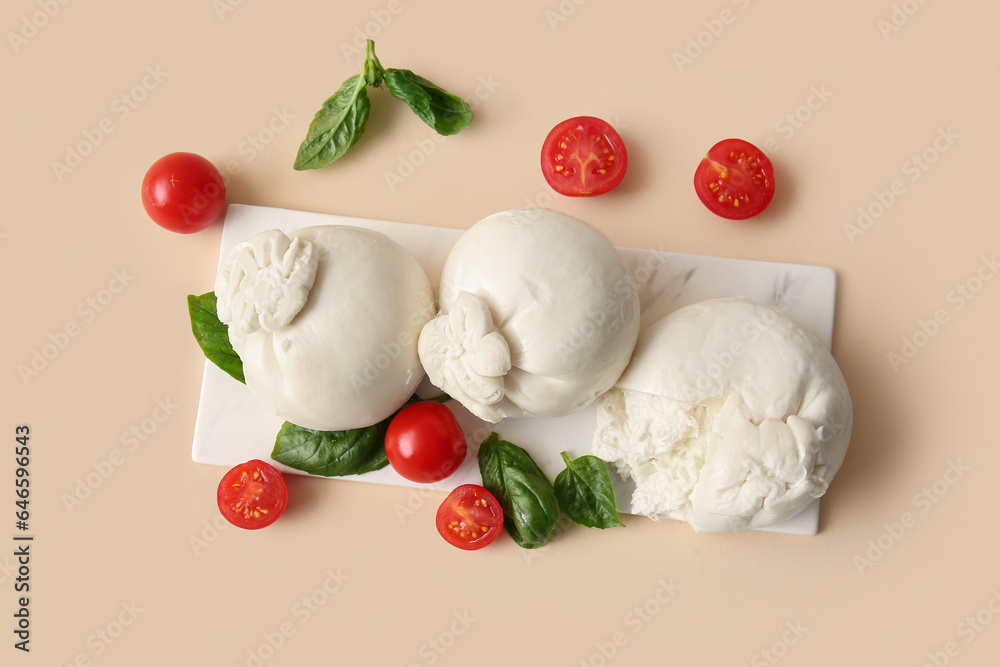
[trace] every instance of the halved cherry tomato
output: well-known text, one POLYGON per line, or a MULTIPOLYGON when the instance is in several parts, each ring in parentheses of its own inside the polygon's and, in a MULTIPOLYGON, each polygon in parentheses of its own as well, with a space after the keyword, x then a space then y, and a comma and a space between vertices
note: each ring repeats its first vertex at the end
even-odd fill
POLYGON ((218 506, 224 517, 235 526, 246 529, 258 529, 266 527, 278 519, 286 509, 288 498, 288 491, 286 483, 280 472, 268 463, 255 459, 236 466, 226 473, 219 485, 217 493, 218 506))
POLYGON ((707 208, 716 214, 727 219, 740 220, 756 216, 767 208, 773 196, 775 187, 773 166, 768 157, 754 145, 741 139, 726 139, 714 145, 696 169, 694 180, 696 193, 707 208))
POLYGON ((467 452, 466 439, 454 415, 448 407, 435 401, 421 401, 405 407, 397 413, 387 428, 384 440, 386 456, 394 470, 406 479, 416 482, 427 483, 439 481, 451 475, 465 459, 467 452))
POLYGON ((476 550, 491 544, 503 531, 504 517, 502 508, 498 500, 484 487, 474 484, 466 484, 458 487, 449 494, 437 511, 436 518, 437 529, 444 539, 456 547, 467 550, 476 550))
POLYGON ((174 232, 187 234, 199 231, 209 226, 220 216, 225 202, 226 190, 222 176, 216 167, 208 159, 193 153, 180 152, 168 154, 156 161, 145 174, 141 190, 142 203, 149 217, 161 227, 174 232))
POLYGON ((612 126, 600 118, 580 116, 565 120, 554 127, 544 141, 541 153, 541 167, 545 179, 554 190, 566 196, 592 196, 605 193, 616 187, 623 179, 627 166, 627 153, 624 142, 612 126))

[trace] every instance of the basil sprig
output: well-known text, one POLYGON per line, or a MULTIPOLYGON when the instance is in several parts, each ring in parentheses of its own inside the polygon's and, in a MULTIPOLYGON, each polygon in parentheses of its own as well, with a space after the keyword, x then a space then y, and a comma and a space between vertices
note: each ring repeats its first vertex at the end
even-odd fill
POLYGON ((561 455, 567 467, 557 475, 554 484, 555 493, 562 511, 575 523, 589 527, 604 528, 624 526, 619 517, 612 483, 606 463, 596 456, 584 455, 572 461, 565 451, 561 455))
MULTIPOLYGON (((305 428, 286 421, 279 430, 271 455, 273 460, 306 473, 328 477, 362 474, 380 469, 388 465, 385 449, 385 436, 387 427, 398 411, 386 419, 369 427, 335 431, 322 431, 305 428)), ((422 399, 413 394, 403 407, 425 399, 443 403, 451 399, 446 393, 432 398, 422 399)))
POLYGON ((535 548, 545 543, 552 533, 560 517, 559 505, 552 483, 523 448, 503 440, 494 432, 479 446, 479 465, 484 487, 496 497, 504 510, 506 530, 516 543, 523 548, 535 548))
POLYGON ((245 384, 242 361, 231 345, 228 335, 228 327, 219 320, 217 313, 217 298, 213 291, 199 296, 191 295, 187 297, 189 314, 194 337, 208 359, 235 379, 245 384))
POLYGON ((467 127, 472 119, 472 111, 468 104, 459 97, 446 91, 429 81, 405 69, 383 68, 375 54, 373 41, 369 39, 366 45, 366 57, 361 74, 355 75, 346 80, 335 94, 326 100, 311 122, 305 139, 300 146, 294 165, 295 170, 317 169, 328 165, 344 155, 360 138, 364 131, 369 116, 371 105, 366 91, 367 87, 379 88, 384 84, 391 95, 403 101, 427 124, 441 135, 453 135, 467 127))

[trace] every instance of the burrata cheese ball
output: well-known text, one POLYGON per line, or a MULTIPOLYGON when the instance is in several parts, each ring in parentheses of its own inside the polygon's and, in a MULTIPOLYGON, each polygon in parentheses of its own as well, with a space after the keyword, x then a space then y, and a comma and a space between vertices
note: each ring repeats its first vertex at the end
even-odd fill
POLYGON ((614 385, 630 360, 638 334, 640 311, 637 287, 622 256, 599 232, 573 217, 550 210, 534 209, 499 212, 476 223, 461 236, 444 263, 439 292, 439 315, 421 330, 418 355, 431 381, 484 421, 496 422, 506 417, 556 417, 577 413, 614 385))
POLYGON ((308 428, 327 431, 366 427, 390 417, 411 396, 424 375, 416 350, 420 330, 435 314, 433 290, 426 272, 410 252, 384 234, 360 227, 327 225, 304 228, 287 234, 277 230, 265 231, 234 247, 224 259, 215 284, 218 318, 228 326, 229 339, 243 363, 246 384, 253 395, 286 421, 308 428))
POLYGON ((640 336, 633 360, 616 385, 600 401, 592 453, 614 464, 621 476, 636 482, 630 512, 655 518, 671 518, 689 522, 697 531, 728 532, 770 526, 792 517, 825 493, 845 458, 853 423, 852 403, 845 378, 830 351, 816 335, 792 317, 769 305, 736 298, 704 301, 683 307, 654 322, 640 336))

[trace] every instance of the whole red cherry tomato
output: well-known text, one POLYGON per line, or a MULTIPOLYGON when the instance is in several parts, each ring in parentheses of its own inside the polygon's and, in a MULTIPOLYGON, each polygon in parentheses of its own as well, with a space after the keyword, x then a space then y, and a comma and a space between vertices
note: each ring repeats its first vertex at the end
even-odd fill
POLYGON ((200 231, 213 223, 219 217, 225 204, 226 188, 220 172, 208 159, 194 153, 179 152, 166 155, 155 162, 146 173, 142 183, 141 196, 143 205, 150 218, 160 226, 171 231, 185 234, 200 231))
POLYGON ((393 469, 403 477, 415 482, 428 483, 439 481, 453 473, 465 459, 467 452, 466 439, 451 410, 443 404, 433 401, 421 401, 405 407, 396 414, 387 428, 384 440, 386 455, 393 469))

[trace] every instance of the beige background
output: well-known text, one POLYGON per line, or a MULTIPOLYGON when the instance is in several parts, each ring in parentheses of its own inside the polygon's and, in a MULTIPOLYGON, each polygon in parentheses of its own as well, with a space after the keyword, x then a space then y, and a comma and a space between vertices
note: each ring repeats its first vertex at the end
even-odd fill
POLYGON ((1000 280, 992 281, 1000 237, 996 216, 998 6, 990 2, 725 0, 697 3, 528 2, 189 0, 157 3, 12 0, 1 9, 3 186, 0 250, 5 322, 0 365, 6 453, 0 460, 0 590, 0 663, 42 665, 652 665, 988 665, 1000 654, 996 431, 1000 280), (146 219, 138 199, 141 176, 156 158, 179 149, 203 153, 231 176, 229 201, 464 228, 493 211, 528 205, 549 206, 583 218, 621 245, 834 267, 840 278, 834 348, 857 403, 855 432, 846 463, 822 506, 821 533, 814 538, 774 534, 702 535, 681 524, 627 518, 627 529, 603 532, 571 527, 538 552, 524 552, 506 538, 481 553, 449 548, 431 526, 439 495, 340 481, 292 478, 293 506, 278 524, 258 534, 221 527, 213 492, 224 470, 192 463, 189 454, 204 361, 188 330, 185 295, 211 289, 221 228, 186 237, 165 232, 146 219), (404 106, 377 92, 368 133, 343 162, 317 172, 297 173, 290 167, 313 112, 362 62, 343 48, 366 34, 375 38, 383 65, 409 68, 476 102, 476 119, 466 132, 439 142, 404 106), (536 163, 542 139, 555 122, 582 113, 614 121, 630 148, 629 176, 615 193, 586 201, 560 198, 548 191, 536 163), (689 184, 697 162, 711 144, 734 135, 768 148, 778 170, 778 193, 769 213, 753 223, 729 223, 706 212, 689 184), (31 652, 14 651, 14 427, 32 426, 31 652), (36 376, 18 373, 53 339, 65 343, 36 376), (80 142, 87 153, 67 172, 57 167, 80 142), (879 213, 883 214, 854 230, 861 207, 879 213), (893 368, 889 352, 913 357, 893 368))

